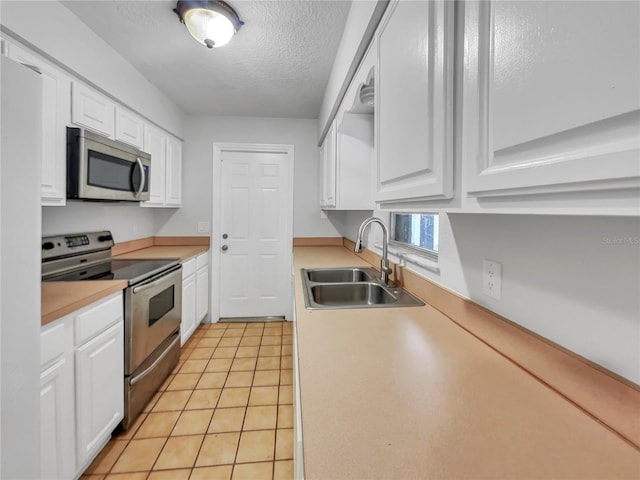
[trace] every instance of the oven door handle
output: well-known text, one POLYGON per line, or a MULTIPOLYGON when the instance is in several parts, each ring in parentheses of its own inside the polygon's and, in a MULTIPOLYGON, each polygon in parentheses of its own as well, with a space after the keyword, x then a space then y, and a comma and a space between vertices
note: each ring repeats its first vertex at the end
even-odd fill
POLYGON ((157 367, 157 366, 171 350, 175 345, 176 343, 180 341, 180 335, 177 335, 176 337, 160 356, 147 368, 143 371, 130 380, 131 387, 140 381, 148 374, 157 367))
POLYGON ((150 279, 148 282, 138 286, 133 287, 132 294, 136 294, 145 290, 152 288, 156 286, 160 283, 166 280, 165 277, 171 273, 180 269, 182 265, 178 264, 173 268, 169 270, 163 272, 150 279))

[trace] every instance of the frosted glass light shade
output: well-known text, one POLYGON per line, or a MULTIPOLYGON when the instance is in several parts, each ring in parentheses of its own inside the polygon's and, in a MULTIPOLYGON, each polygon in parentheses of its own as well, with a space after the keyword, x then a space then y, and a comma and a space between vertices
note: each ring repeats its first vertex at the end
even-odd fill
POLYGON ((232 23, 226 16, 214 11, 202 8, 195 8, 185 12, 184 22, 190 34, 200 43, 209 47, 220 47, 226 45, 231 39, 235 33, 235 29, 232 23))
POLYGON ((221 0, 187 0, 178 2, 174 11, 179 17, 181 22, 185 24, 189 32, 195 40, 209 48, 216 48, 226 45, 231 39, 235 33, 244 23, 239 18, 234 9, 227 3, 221 0))

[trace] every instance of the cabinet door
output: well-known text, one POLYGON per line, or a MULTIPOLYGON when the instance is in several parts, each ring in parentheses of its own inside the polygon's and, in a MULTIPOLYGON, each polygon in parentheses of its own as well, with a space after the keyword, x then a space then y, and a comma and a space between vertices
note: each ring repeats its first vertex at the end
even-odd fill
POLYGON ((144 123, 142 118, 130 111, 120 106, 116 106, 115 111, 115 139, 133 146, 139 149, 143 149, 144 143, 144 123))
POLYGON ((181 346, 185 344, 195 329, 196 325, 196 300, 197 296, 196 287, 196 274, 193 274, 183 279, 182 302, 182 320, 180 330, 181 328, 181 346))
POLYGON ((73 358, 73 318, 68 316, 49 324, 42 329, 40 341, 41 374, 40 379, 40 479, 72 479, 76 472, 74 375, 73 358))
POLYGON ((451 198, 453 194, 453 131, 453 41, 454 1, 397 1, 390 5, 381 23, 378 35, 378 69, 376 78, 375 113, 375 133, 377 164, 375 200, 380 203, 451 198))
POLYGON ((326 208, 335 208, 336 204, 336 154, 337 142, 336 121, 334 120, 325 138, 321 152, 322 171, 321 180, 321 207, 326 208))
POLYGON ((105 96, 98 92, 78 82, 74 81, 72 85, 72 112, 71 116, 72 123, 95 131, 112 139, 114 138, 115 108, 115 104, 105 96))
MULTIPOLYGON (((640 2, 588 2, 556 1, 550 2, 482 1, 465 3, 463 130, 463 165, 465 189, 470 196, 487 197, 623 189, 640 186, 639 137, 640 123, 640 21, 640 2)), ((637 195, 633 203, 637 211, 637 195)))
POLYGON ((144 146, 143 150, 151 155, 151 170, 149 183, 150 195, 150 200, 141 204, 145 206, 160 206, 164 205, 166 196, 165 183, 166 159, 166 135, 164 131, 150 124, 145 124, 144 129, 144 146))
POLYGON ((77 431, 77 464, 80 469, 96 455, 113 430, 123 418, 124 404, 124 354, 123 323, 122 321, 76 349, 76 409, 77 431))
POLYGON ((166 145, 166 204, 172 206, 181 206, 182 193, 182 142, 174 137, 167 136, 166 145))
POLYGON ((40 408, 41 479, 66 479, 73 478, 76 466, 75 457, 75 450, 73 376, 73 367, 67 356, 61 356, 56 362, 41 373, 40 408))
POLYGON ((36 67, 41 74, 42 84, 42 121, 41 192, 42 204, 48 206, 65 205, 66 201, 66 127, 70 122, 70 110, 71 96, 70 87, 71 81, 64 73, 54 68, 32 53, 14 44, 10 50, 10 58, 20 63, 36 67))
POLYGON ((197 315, 196 317, 197 323, 201 322, 206 316, 208 312, 209 298, 208 264, 203 267, 198 269, 196 282, 197 288, 197 315))

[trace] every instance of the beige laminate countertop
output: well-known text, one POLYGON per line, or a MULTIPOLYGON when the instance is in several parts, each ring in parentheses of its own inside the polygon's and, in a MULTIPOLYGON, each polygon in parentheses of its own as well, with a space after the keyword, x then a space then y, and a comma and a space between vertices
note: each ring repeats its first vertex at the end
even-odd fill
POLYGON ((43 326, 70 313, 110 295, 127 287, 127 282, 123 280, 97 280, 99 281, 79 282, 43 282, 41 285, 41 325, 43 326))
MULTIPOLYGON (((127 287, 127 282, 118 280, 101 280, 86 282, 42 282, 41 307, 41 325, 43 326, 70 313, 127 287)), ((208 250, 209 246, 153 246, 112 257, 122 259, 178 259, 184 261, 208 250)))
POLYGON ((208 246, 201 245, 181 246, 161 246, 155 245, 149 247, 119 255, 114 256, 114 258, 121 259, 179 259, 183 261, 198 255, 209 250, 208 246))
POLYGON ((640 452, 628 442, 491 348, 474 337, 429 305, 423 307, 311 311, 305 309, 299 270, 304 267, 358 266, 367 264, 343 247, 295 247, 294 252, 296 275, 296 312, 305 477, 309 479, 381 479, 438 478, 461 479, 496 478, 506 479, 545 478, 599 479, 640 478, 640 452))

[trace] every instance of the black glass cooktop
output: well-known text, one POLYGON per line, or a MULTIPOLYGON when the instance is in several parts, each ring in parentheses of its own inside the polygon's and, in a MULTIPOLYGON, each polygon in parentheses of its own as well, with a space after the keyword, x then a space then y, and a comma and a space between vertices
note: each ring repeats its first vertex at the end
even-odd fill
POLYGON ((82 269, 75 269, 73 271, 47 278, 46 281, 73 281, 96 280, 126 280, 130 286, 170 269, 175 266, 179 265, 179 260, 147 260, 143 260, 111 260, 82 269))

